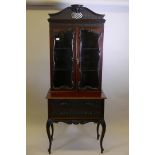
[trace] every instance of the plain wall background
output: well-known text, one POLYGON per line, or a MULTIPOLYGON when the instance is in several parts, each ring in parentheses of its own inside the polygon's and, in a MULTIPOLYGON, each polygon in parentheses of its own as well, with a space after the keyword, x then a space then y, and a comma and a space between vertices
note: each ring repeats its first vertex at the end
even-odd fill
MULTIPOLYGON (((117 128, 117 130, 126 129, 122 130, 120 134, 125 134, 128 138, 128 115, 129 87, 128 89, 129 81, 129 66, 128 54, 129 49, 128 40, 128 8, 121 7, 120 9, 101 8, 91 7, 92 10, 99 13, 105 14, 105 20, 106 18, 105 27, 104 39, 103 70, 103 80, 102 87, 104 91, 108 98, 106 101, 105 112, 105 117, 107 124, 107 130, 109 130, 106 135, 108 140, 108 133, 110 136, 110 129, 113 124, 117 124, 120 128, 117 128)), ((44 128, 47 118, 47 102, 45 98, 50 85, 49 46, 49 28, 47 19, 48 17, 48 13, 57 12, 56 10, 28 10, 27 13, 27 70, 27 130, 27 137, 29 141, 31 135, 33 135, 29 129, 31 125, 40 125, 44 128)))

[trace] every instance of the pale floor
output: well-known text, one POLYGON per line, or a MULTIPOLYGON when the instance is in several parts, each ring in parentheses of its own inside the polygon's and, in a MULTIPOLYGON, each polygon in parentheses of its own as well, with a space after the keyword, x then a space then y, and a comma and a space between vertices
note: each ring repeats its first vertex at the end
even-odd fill
MULTIPOLYGON (((100 152, 100 148, 99 141, 97 141, 96 136, 96 124, 92 123, 88 123, 84 125, 69 125, 62 123, 58 123, 60 124, 54 124, 54 138, 52 146, 52 154, 55 155, 80 155, 78 154, 85 155, 97 155, 101 154, 100 152)), ((103 155, 128 155, 129 153, 128 142, 128 121, 123 120, 119 122, 107 122, 107 129, 104 140, 103 141, 104 151, 103 155)), ((48 155, 47 149, 48 147, 48 141, 46 133, 45 124, 40 125, 28 124, 27 125, 27 155, 48 155)), ((101 130, 101 125, 100 128, 101 130)))

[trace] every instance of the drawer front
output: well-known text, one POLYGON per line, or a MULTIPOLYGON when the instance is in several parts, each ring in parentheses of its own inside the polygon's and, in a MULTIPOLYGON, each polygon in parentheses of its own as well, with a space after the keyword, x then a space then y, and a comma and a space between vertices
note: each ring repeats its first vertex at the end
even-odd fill
POLYGON ((79 117, 83 117, 90 118, 88 117, 95 118, 99 117, 104 116, 104 100, 73 100, 55 99, 51 100, 53 99, 49 100, 48 101, 48 116, 51 117, 73 117, 77 118, 79 117))

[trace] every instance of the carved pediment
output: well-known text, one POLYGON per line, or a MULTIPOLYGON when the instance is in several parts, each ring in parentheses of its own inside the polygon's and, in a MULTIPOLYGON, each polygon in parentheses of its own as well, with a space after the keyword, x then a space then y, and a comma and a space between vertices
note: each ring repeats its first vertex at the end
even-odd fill
POLYGON ((76 5, 70 5, 72 6, 68 7, 61 11, 57 13, 51 14, 49 14, 50 18, 49 17, 49 21, 52 20, 61 20, 63 19, 66 20, 64 19, 69 20, 73 20, 88 19, 103 19, 104 15, 100 14, 98 14, 87 8, 82 6, 83 5, 74 4, 76 5))

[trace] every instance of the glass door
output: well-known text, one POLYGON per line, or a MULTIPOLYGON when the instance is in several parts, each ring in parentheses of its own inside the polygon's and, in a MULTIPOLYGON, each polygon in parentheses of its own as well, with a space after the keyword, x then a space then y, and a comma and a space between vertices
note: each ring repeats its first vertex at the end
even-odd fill
POLYGON ((101 54, 101 50, 99 44, 99 42, 101 38, 101 32, 97 31, 93 29, 81 29, 80 32, 80 44, 79 63, 79 75, 80 73, 78 85, 79 89, 88 89, 92 90, 96 89, 100 89, 101 83, 100 85, 101 77, 100 79, 101 73, 100 74, 101 70, 100 71, 99 65, 101 62, 100 56, 101 54))
POLYGON ((74 32, 71 30, 54 30, 53 35, 53 48, 52 53, 53 51, 52 57, 53 61, 52 66, 52 80, 53 88, 62 90, 63 89, 73 89, 74 85, 74 65, 73 67, 74 61, 73 43, 74 37, 74 32))

